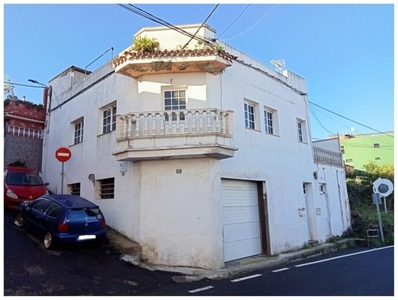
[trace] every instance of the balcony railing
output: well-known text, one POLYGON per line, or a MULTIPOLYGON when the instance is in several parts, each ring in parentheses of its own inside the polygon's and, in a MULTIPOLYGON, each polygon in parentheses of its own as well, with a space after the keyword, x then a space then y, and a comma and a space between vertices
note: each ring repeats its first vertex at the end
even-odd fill
POLYGON ((42 138, 42 131, 40 130, 31 129, 15 126, 11 125, 7 125, 6 128, 6 133, 9 134, 20 136, 28 137, 32 138, 36 138, 38 139, 42 138))
POLYGON ((232 137, 232 111, 224 111, 216 109, 198 109, 196 110, 182 110, 149 112, 131 113, 124 115, 119 115, 117 119, 117 129, 118 131, 117 138, 119 140, 152 137, 166 137, 186 135, 196 135, 217 134, 228 137, 232 137))
POLYGON ((209 157, 219 159, 233 157, 236 149, 233 144, 233 112, 216 109, 188 109, 182 110, 130 113, 117 116, 116 137, 118 143, 117 150, 114 154, 117 160, 129 160, 136 161, 141 160, 175 158, 198 158, 209 157))
POLYGON ((314 159, 315 163, 317 163, 331 165, 342 167, 343 167, 342 157, 341 153, 332 151, 317 147, 313 146, 314 154, 314 159))

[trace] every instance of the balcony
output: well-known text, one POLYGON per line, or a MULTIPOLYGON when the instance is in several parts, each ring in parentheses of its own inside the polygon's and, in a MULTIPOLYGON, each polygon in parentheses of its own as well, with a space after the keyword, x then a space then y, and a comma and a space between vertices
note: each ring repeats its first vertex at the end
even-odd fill
POLYGON ((317 147, 313 146, 314 154, 314 162, 316 163, 330 165, 341 167, 343 167, 342 157, 341 153, 332 151, 317 147))
POLYGON ((117 116, 116 134, 118 143, 117 150, 114 154, 117 160, 124 161, 136 161, 162 159, 191 158, 208 158, 223 159, 233 157, 236 150, 233 141, 233 112, 216 109, 199 109, 189 110, 182 110, 132 113, 117 116))
POLYGON ((143 75, 176 73, 197 72, 207 72, 215 75, 221 73, 226 67, 230 66, 237 57, 230 54, 222 50, 218 50, 210 48, 204 49, 170 50, 156 51, 152 53, 148 52, 143 53, 134 51, 125 51, 112 61, 116 73, 122 74, 130 77, 137 78, 143 75))

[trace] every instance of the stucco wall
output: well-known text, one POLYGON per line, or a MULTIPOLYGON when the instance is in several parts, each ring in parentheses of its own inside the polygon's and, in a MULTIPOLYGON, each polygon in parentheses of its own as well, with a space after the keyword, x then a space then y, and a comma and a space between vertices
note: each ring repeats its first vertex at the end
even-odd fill
POLYGON ((148 161, 139 163, 141 170, 141 242, 143 258, 153 263, 170 265, 210 268, 215 268, 223 266, 223 261, 219 259, 223 250, 222 248, 215 249, 213 243, 215 234, 217 240, 222 240, 222 234, 213 231, 213 220, 212 209, 214 202, 212 183, 213 179, 211 170, 215 161, 210 159, 190 159, 186 160, 148 161), (218 252, 218 255, 214 255, 214 251, 218 252))

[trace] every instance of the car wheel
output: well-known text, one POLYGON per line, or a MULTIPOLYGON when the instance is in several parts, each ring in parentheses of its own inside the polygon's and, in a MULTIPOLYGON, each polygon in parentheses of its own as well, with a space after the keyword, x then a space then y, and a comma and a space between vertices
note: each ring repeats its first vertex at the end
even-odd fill
POLYGON ((44 235, 43 244, 46 249, 48 249, 52 248, 54 243, 52 235, 50 232, 47 232, 45 236, 44 235))
POLYGON ((23 217, 21 213, 18 213, 14 218, 14 225, 18 227, 23 227, 25 222, 23 217))

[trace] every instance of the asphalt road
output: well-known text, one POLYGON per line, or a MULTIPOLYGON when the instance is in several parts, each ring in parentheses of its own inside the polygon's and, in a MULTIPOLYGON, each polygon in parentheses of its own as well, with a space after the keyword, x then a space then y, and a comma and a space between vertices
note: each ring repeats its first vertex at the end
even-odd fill
POLYGON ((98 247, 91 245, 48 251, 42 245, 41 240, 22 229, 15 227, 12 222, 13 213, 5 210, 4 221, 4 296, 82 296, 86 295, 99 296, 125 296, 129 295, 144 296, 255 296, 392 296, 394 292, 394 247, 373 249, 361 248, 348 249, 331 254, 281 265, 233 278, 222 280, 204 280, 188 283, 177 283, 172 280, 173 273, 145 270, 120 260, 120 253, 108 244, 98 247))

